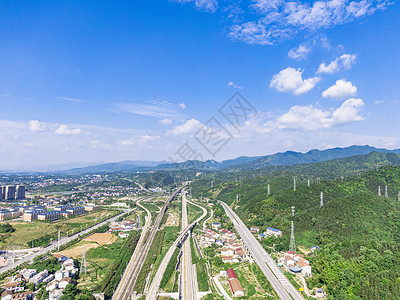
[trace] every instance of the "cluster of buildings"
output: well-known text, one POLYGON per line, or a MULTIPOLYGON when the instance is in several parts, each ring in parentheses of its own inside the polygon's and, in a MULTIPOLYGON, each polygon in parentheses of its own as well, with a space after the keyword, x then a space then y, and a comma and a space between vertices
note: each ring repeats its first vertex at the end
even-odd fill
POLYGON ((81 206, 65 205, 54 207, 54 210, 47 210, 48 207, 44 205, 32 205, 11 207, 0 209, 0 221, 10 220, 18 218, 22 216, 23 220, 27 222, 32 222, 38 220, 42 221, 51 220, 56 220, 62 217, 67 218, 76 215, 80 215, 86 212, 92 212, 101 209, 101 207, 93 204, 87 204, 89 205, 81 206))
POLYGON ((123 233, 127 233, 125 232, 130 231, 138 228, 138 223, 132 220, 123 220, 125 221, 117 222, 111 222, 109 225, 109 232, 111 233, 115 232, 119 232, 120 237, 128 237, 123 234, 123 233))
POLYGON ((220 256, 224 263, 232 263, 239 262, 245 260, 248 256, 244 249, 237 239, 235 233, 232 232, 226 229, 221 228, 221 224, 216 222, 212 224, 212 229, 207 228, 203 229, 203 233, 199 237, 199 242, 201 247, 207 247, 213 244, 215 244, 220 247, 220 256))
POLYGON ((56 300, 60 299, 63 295, 63 291, 68 284, 72 283, 72 277, 78 272, 78 268, 75 265, 73 260, 60 254, 55 255, 62 263, 61 269, 55 272, 54 277, 52 281, 47 282, 46 289, 49 293, 49 300, 56 300))
POLYGON ((26 189, 25 185, 2 185, 0 189, 0 201, 6 201, 23 200, 25 199, 25 195, 26 189))
POLYGON ((83 206, 64 205, 55 207, 53 211, 47 211, 46 206, 37 206, 29 210, 25 211, 23 216, 23 220, 28 222, 32 222, 36 220, 44 221, 49 220, 56 220, 62 217, 67 218, 71 216, 78 215, 85 213, 85 211, 91 211, 95 210, 93 206, 88 206, 87 208, 83 206))
POLYGON ((46 290, 49 291, 49 300, 59 300, 63 294, 63 291, 68 284, 72 283, 72 278, 78 271, 72 259, 58 254, 58 258, 61 262, 61 269, 55 272, 55 274, 49 274, 48 270, 44 270, 38 273, 36 269, 23 269, 8 282, 5 287, 5 291, 1 295, 1 300, 12 300, 17 299, 22 300, 31 299, 33 291, 25 289, 26 282, 33 283, 36 287, 40 284, 45 283, 46 290))
POLYGON ((24 206, 8 207, 0 210, 0 221, 8 220, 18 218, 28 212, 34 210, 41 211, 45 211, 47 207, 40 205, 39 206, 33 205, 27 205, 29 206, 24 206))
POLYGON ((302 254, 297 254, 296 252, 292 251, 287 251, 283 256, 281 263, 281 264, 284 263, 289 270, 294 273, 300 273, 307 277, 308 277, 312 276, 311 267, 309 261, 305 259, 304 255, 302 254))
POLYGON ((258 234, 258 238, 260 239, 265 238, 271 236, 278 237, 282 236, 282 231, 271 227, 268 227, 266 231, 262 233, 260 233, 260 228, 256 226, 251 226, 250 228, 250 232, 254 234, 258 234))

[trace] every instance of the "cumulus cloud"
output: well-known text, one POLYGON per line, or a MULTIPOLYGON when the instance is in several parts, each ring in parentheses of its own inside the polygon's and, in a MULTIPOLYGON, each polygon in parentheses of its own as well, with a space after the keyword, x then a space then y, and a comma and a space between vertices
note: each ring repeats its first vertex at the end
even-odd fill
POLYGON ((167 118, 163 119, 162 119, 157 122, 161 123, 163 125, 168 125, 172 124, 172 120, 167 118))
POLYGON ((211 12, 213 13, 214 12, 218 9, 218 1, 216 0, 169 0, 172 2, 177 2, 182 4, 189 3, 194 3, 196 9, 211 12))
POLYGON ((347 81, 343 79, 341 79, 336 81, 335 85, 334 85, 330 87, 326 90, 322 92, 322 96, 325 98, 344 98, 348 97, 353 96, 355 95, 357 91, 357 87, 353 85, 350 81, 347 81))
POLYGON ((356 56, 353 54, 344 54, 339 57, 338 57, 333 61, 331 61, 327 66, 325 63, 321 63, 317 72, 317 74, 330 74, 335 73, 339 71, 344 68, 345 69, 349 69, 355 64, 356 60, 356 56))
POLYGON ((299 45, 299 46, 292 49, 288 52, 288 56, 293 59, 305 59, 311 51, 311 48, 303 44, 299 45))
POLYGON ((46 124, 37 120, 30 120, 29 123, 29 129, 34 132, 36 132, 45 131, 47 128, 46 124))
POLYGON ((293 129, 309 131, 329 128, 346 123, 360 121, 364 119, 359 113, 364 105, 363 99, 352 98, 347 100, 338 108, 332 111, 325 111, 311 105, 307 106, 293 106, 289 111, 278 118, 274 125, 278 129, 293 129))
POLYGON ((304 79, 302 77, 304 70, 298 69, 297 70, 289 67, 280 71, 278 74, 274 75, 270 83, 270 87, 274 88, 278 91, 283 92, 291 92, 295 95, 299 95, 309 91, 314 88, 315 85, 320 81, 320 77, 315 77, 304 79))
POLYGON ((186 108, 186 104, 184 103, 180 103, 178 104, 181 109, 185 109, 186 108))
POLYGON ((179 135, 192 133, 199 129, 202 125, 201 122, 195 119, 190 119, 181 125, 177 126, 170 131, 173 135, 179 135))
POLYGON ((79 135, 81 133, 81 129, 77 128, 75 129, 71 129, 66 125, 60 125, 55 131, 56 134, 63 135, 79 135))

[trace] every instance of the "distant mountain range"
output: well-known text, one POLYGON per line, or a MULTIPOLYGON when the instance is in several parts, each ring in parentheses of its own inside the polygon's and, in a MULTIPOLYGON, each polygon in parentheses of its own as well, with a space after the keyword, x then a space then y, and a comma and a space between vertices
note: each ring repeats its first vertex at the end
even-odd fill
POLYGON ((289 151, 282 153, 278 153, 270 155, 250 157, 244 156, 219 162, 214 160, 200 161, 188 161, 180 163, 169 163, 165 161, 160 162, 150 161, 130 161, 130 160, 113 163, 102 164, 80 168, 76 168, 59 172, 71 174, 98 173, 113 172, 169 170, 190 169, 217 171, 218 170, 228 169, 230 170, 259 169, 272 166, 279 166, 321 162, 336 159, 344 158, 359 155, 365 155, 373 152, 390 153, 395 153, 400 154, 400 149, 391 150, 366 146, 353 146, 342 148, 335 148, 324 150, 319 150, 315 149, 304 153, 289 151))

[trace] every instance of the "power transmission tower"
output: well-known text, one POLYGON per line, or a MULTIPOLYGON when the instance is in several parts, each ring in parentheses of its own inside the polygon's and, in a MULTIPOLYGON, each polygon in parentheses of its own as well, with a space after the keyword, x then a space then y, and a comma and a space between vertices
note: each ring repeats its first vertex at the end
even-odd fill
POLYGON ((400 191, 398 194, 398 200, 400 203, 400 191))
POLYGON ((320 207, 321 209, 324 205, 323 198, 323 192, 321 192, 320 197, 320 207))
POLYGON ((84 269, 84 273, 86 277, 87 269, 85 254, 85 246, 83 251, 81 264, 79 276, 80 275, 82 274, 82 266, 84 269))
POLYGON ((308 187, 310 187, 310 180, 309 178, 307 183, 308 187))
POLYGON ((60 230, 58 230, 58 236, 57 247, 57 251, 59 251, 60 245, 60 230))
POLYGON ((296 190, 296 177, 294 177, 294 187, 293 188, 295 192, 296 190))
POLYGON ((236 197, 236 201, 238 204, 239 200, 239 195, 237 193, 236 197))
POLYGON ((381 188, 382 187, 378 186, 378 195, 380 198, 381 194, 381 188))
POLYGON ((267 192, 269 196, 270 192, 270 184, 268 184, 268 192, 267 192))
POLYGON ((295 243, 294 230, 294 223, 295 222, 291 221, 291 231, 290 244, 289 249, 290 251, 294 251, 295 253, 296 249, 295 243))
POLYGON ((292 217, 294 217, 295 207, 296 206, 293 206, 291 207, 292 211, 292 217))
POLYGON ((389 198, 388 193, 388 187, 386 184, 385 189, 385 197, 388 198, 389 198))

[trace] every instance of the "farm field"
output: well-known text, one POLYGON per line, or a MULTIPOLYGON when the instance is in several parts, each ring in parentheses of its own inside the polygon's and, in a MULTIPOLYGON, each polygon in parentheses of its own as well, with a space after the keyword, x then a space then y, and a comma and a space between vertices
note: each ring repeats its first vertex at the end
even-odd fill
POLYGON ((89 214, 85 214, 81 216, 68 219, 65 219, 50 223, 49 222, 37 221, 31 223, 27 222, 9 222, 15 230, 13 233, 0 234, 0 248, 5 249, 23 249, 32 247, 32 241, 35 240, 33 246, 42 246, 38 241, 40 239, 47 241, 51 239, 53 240, 57 238, 58 230, 60 230, 62 236, 76 232, 82 228, 88 227, 99 222, 103 218, 112 216, 116 211, 111 211, 101 210, 89 214))
POLYGON ((64 250, 59 252, 61 254, 68 257, 73 258, 78 258, 82 256, 83 251, 87 252, 91 249, 99 247, 106 245, 113 244, 118 238, 117 236, 110 233, 96 233, 89 236, 78 243, 64 250))

